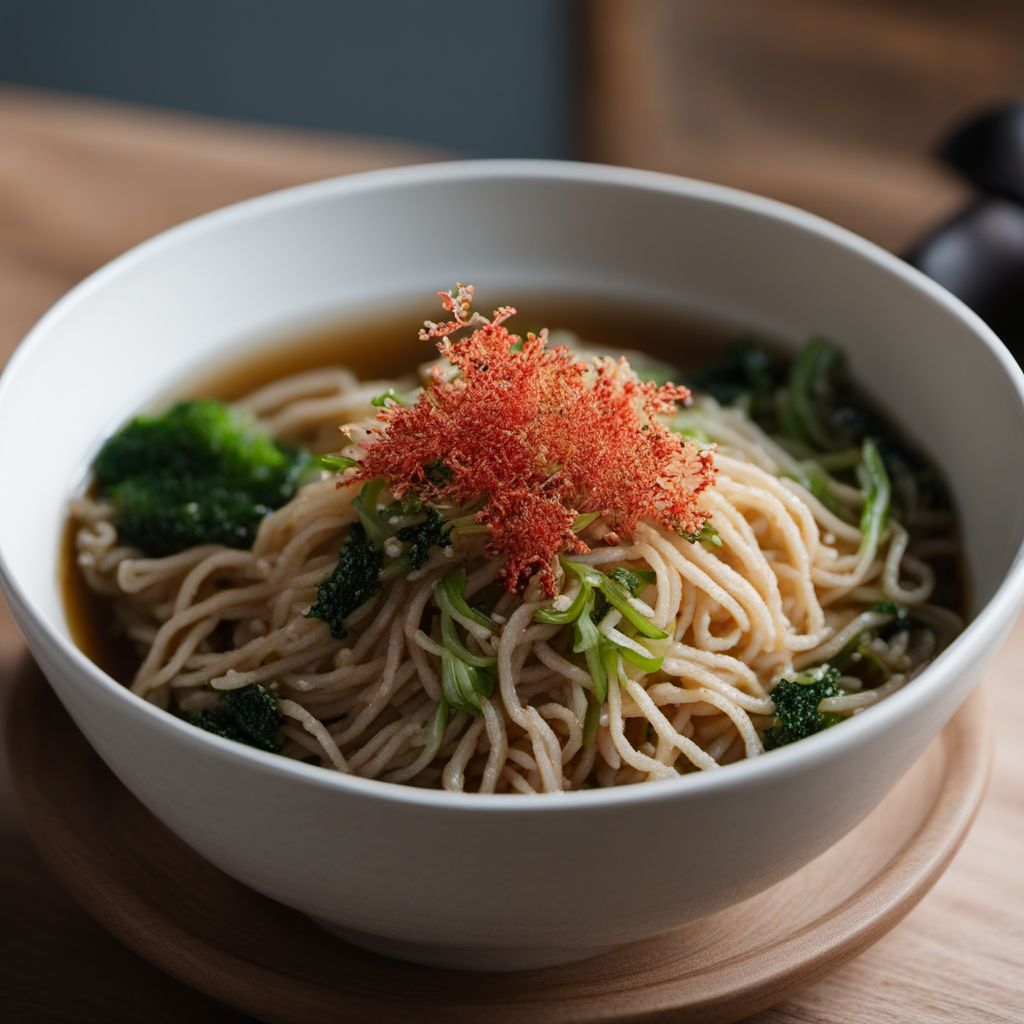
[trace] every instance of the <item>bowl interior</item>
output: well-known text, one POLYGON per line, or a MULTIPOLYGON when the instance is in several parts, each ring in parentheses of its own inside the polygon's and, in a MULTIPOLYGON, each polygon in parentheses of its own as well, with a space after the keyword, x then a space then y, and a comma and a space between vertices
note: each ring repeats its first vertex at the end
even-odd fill
POLYGON ((296 326, 387 303, 417 297, 466 279, 515 301, 517 290, 586 294, 673 307, 768 332, 796 344, 814 332, 829 335, 841 345, 861 386, 945 471, 959 508, 974 612, 985 604, 1003 581, 1024 540, 1024 503, 1016 454, 1024 450, 1024 410, 1019 372, 1002 348, 988 344, 982 324, 937 287, 873 247, 810 216, 728 190, 656 175, 571 165, 491 164, 410 169, 327 182, 253 201, 192 222, 132 251, 76 289, 41 322, 0 380, 0 474, 9 498, 0 504, 0 559, 40 615, 66 636, 55 564, 66 501, 104 435, 172 382, 233 346, 296 326))

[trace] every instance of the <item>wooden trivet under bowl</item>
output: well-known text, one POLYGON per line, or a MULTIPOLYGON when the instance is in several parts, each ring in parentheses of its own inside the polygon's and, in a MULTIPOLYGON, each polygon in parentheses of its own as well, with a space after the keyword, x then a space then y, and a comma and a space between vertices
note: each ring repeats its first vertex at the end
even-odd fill
POLYGON ((130 948, 188 985, 260 1019, 277 1024, 384 1022, 578 1024, 608 1022, 732 1022, 772 1005, 864 950, 901 920, 937 881, 963 840, 983 796, 989 771, 990 741, 983 696, 976 692, 885 800, 850 834, 799 872, 756 897, 674 933, 567 966, 518 973, 482 974, 419 967, 371 954, 330 935, 307 918, 252 891, 207 863, 161 824, 123 787, 82 737, 27 655, 14 682, 7 741, 14 777, 33 838, 44 858, 83 907, 130 948))

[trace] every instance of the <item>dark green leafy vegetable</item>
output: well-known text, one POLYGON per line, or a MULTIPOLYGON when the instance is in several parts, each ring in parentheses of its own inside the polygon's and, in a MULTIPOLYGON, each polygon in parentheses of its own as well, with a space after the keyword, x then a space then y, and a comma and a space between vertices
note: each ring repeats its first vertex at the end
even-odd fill
POLYGON ((105 443, 96 459, 94 467, 99 485, 104 489, 128 478, 147 476, 157 471, 181 476, 203 478, 215 477, 228 486, 244 486, 258 500, 270 506, 288 500, 293 492, 296 478, 309 460, 308 454, 273 439, 248 415, 214 400, 190 400, 176 403, 165 414, 138 416, 105 443))
POLYGON ((253 500, 251 494, 242 490, 232 490, 213 482, 182 480, 156 475, 151 478, 131 478, 109 488, 102 495, 116 507, 119 536, 127 543, 154 557, 163 557, 201 544, 221 544, 242 549, 251 545, 260 520, 271 511, 270 507, 253 500))
POLYGON ((780 680, 773 688, 770 695, 775 705, 776 722, 767 732, 765 738, 766 749, 773 749, 797 741, 838 723, 842 720, 842 716, 818 711, 821 701, 827 698, 843 695, 843 691, 838 684, 840 673, 836 667, 828 664, 796 674, 793 678, 780 680))
POLYGON ((315 460, 308 452, 271 438, 252 417, 214 400, 181 401, 162 414, 138 416, 107 441, 93 464, 100 495, 116 507, 120 537, 150 556, 165 556, 205 542, 245 548, 251 544, 261 518, 290 499, 315 460))
POLYGON ((435 509, 428 508, 423 522, 402 528, 396 534, 397 539, 407 546, 405 556, 408 559, 410 570, 420 569, 427 560, 431 549, 435 547, 442 548, 450 543, 448 533, 445 529, 445 521, 435 509))
POLYGON ((813 450, 830 451, 847 445, 844 437, 838 445, 835 427, 830 421, 829 412, 835 405, 834 377, 842 362, 842 355, 839 349, 823 338, 812 338, 803 348, 792 363, 780 411, 780 421, 783 434, 792 440, 804 443, 813 450))
MULTIPOLYGON (((824 338, 812 338, 791 361, 773 359, 748 342, 738 342, 728 348, 718 363, 693 375, 687 383, 724 403, 743 407, 758 425, 801 461, 798 469, 789 474, 835 514, 848 522, 854 522, 856 511, 837 497, 834 483, 864 486, 864 441, 871 440, 878 457, 871 475, 880 480, 879 464, 887 475, 890 506, 900 516, 910 509, 949 509, 950 501, 946 487, 932 466, 890 434, 888 426, 854 389, 845 372, 841 351, 824 338)), ((680 433, 707 440, 699 409, 677 412, 673 429, 680 433)))
POLYGON ((394 536, 405 545, 405 551, 385 567, 383 550, 384 543, 392 528, 385 520, 390 515, 417 514, 424 507, 417 497, 393 502, 382 511, 377 507, 385 481, 377 479, 366 483, 352 503, 359 519, 351 525, 334 571, 319 585, 316 601, 307 613, 307 617, 318 618, 327 623, 336 640, 348 636, 344 620, 380 590, 382 585, 421 567, 426 561, 432 547, 445 547, 449 542, 446 522, 435 509, 427 509, 423 520, 400 528, 394 536))
POLYGON ((773 397, 778 381, 778 372, 767 355, 752 342, 740 340, 729 345, 718 362, 691 375, 687 382, 692 388, 709 394, 722 404, 730 405, 738 401, 745 401, 753 418, 760 420, 763 416, 772 414, 773 397))
POLYGON ((369 539, 362 522, 354 522, 350 527, 337 564, 332 572, 318 587, 317 599, 307 613, 307 617, 320 619, 326 623, 335 639, 344 639, 348 634, 345 619, 381 589, 380 575, 383 559, 382 550, 369 539))
POLYGON ((263 750, 276 753, 280 752, 278 735, 283 719, 278 709, 277 698, 259 682, 241 688, 222 692, 220 706, 214 709, 199 712, 189 717, 190 723, 211 733, 263 750))

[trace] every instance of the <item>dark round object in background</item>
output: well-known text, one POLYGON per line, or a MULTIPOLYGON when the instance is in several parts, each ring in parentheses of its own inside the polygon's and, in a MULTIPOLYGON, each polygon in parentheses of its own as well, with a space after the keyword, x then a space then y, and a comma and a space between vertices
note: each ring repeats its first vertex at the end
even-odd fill
POLYGON ((995 331, 1019 361, 1024 362, 1024 206, 1001 199, 983 199, 938 227, 904 257, 908 261, 964 301, 995 331))
POLYGON ((953 133, 939 150, 941 158, 981 191, 1024 203, 1024 100, 993 109, 967 122, 953 133))

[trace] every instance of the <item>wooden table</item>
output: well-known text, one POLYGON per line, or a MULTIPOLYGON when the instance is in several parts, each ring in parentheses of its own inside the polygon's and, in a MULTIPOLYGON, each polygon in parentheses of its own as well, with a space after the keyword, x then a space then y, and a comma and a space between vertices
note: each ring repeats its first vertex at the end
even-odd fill
MULTIPOLYGON (((249 128, 0 89, 0 361, 43 311, 76 280, 129 245, 170 224, 229 201, 319 177, 430 157, 421 150, 279 130, 249 128)), ((754 1017, 755 1024, 865 1024, 878 1021, 937 1022, 1018 1022, 1024 1019, 1024 750, 1017 726, 1024 718, 1024 688, 1018 684, 1016 667, 1024 661, 1024 624, 1001 654, 989 694, 997 715, 997 746, 991 791, 975 827, 949 873, 901 925, 862 956, 780 1006, 754 1017)), ((37 857, 20 824, 6 772, 0 766, 0 921, 0 1021, 233 1021, 241 1017, 192 992, 120 947, 66 897, 37 857)), ((0 702, 22 644, 5 607, 0 607, 0 702)), ((933 177, 920 168, 913 216, 938 216, 949 201, 948 187, 930 187, 933 177)), ((844 207, 842 186, 829 201, 848 212, 847 221, 855 227, 864 196, 844 207)))

